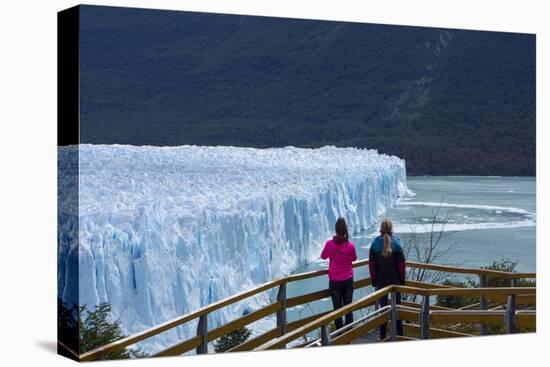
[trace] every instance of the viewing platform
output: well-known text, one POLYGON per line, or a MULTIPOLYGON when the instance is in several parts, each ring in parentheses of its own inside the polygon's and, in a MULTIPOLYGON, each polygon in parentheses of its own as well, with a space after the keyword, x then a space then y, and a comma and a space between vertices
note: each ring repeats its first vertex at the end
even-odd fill
MULTIPOLYGON (((194 320, 198 320, 197 335, 187 340, 175 341, 173 346, 151 356, 177 356, 193 350, 198 354, 208 354, 208 343, 254 322, 276 314, 276 327, 233 347, 225 352, 264 350, 286 348, 307 348, 323 346, 437 338, 468 337, 476 335, 488 335, 488 327, 501 327, 505 333, 534 331, 536 327, 536 287, 523 287, 518 285, 519 279, 536 279, 536 273, 521 273, 421 263, 408 261, 406 267, 453 274, 465 274, 479 277, 479 288, 460 288, 424 282, 406 281, 405 285, 393 285, 373 292, 335 311, 322 312, 291 322, 287 321, 287 309, 331 297, 328 289, 287 298, 287 285, 292 282, 327 275, 327 270, 315 271, 292 275, 265 283, 259 286, 214 303, 151 328, 81 354, 72 353, 81 361, 87 361, 105 359, 108 353, 117 351, 194 320), (212 329, 208 326, 208 315, 215 311, 265 291, 276 289, 277 293, 275 302, 212 329), (437 296, 451 296, 475 301, 464 307, 452 308, 437 306, 435 302, 437 296), (333 331, 329 326, 334 320, 350 312, 362 310, 367 313, 341 329, 333 331), (510 284, 506 287, 487 287, 488 279, 504 279, 510 284), (388 322, 388 337, 380 341, 377 327, 388 322), (397 335, 397 325, 394 320, 403 320, 404 336, 397 335), (389 297, 390 301, 386 307, 377 307, 377 301, 383 297, 389 297), (302 342, 305 336, 316 332, 318 337, 302 342), (397 305, 397 292, 407 297, 397 305), (464 332, 465 328, 473 332, 464 332)), ((370 277, 354 281, 354 290, 371 286, 370 277)), ((362 267, 368 265, 368 259, 354 262, 353 267, 362 267)))

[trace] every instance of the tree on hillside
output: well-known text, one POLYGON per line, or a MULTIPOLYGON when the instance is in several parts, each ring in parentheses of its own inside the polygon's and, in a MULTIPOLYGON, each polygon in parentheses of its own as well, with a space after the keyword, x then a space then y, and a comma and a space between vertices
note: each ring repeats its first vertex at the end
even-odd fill
MULTIPOLYGON (((501 260, 495 261, 490 265, 481 269, 494 270, 508 272, 516 272, 516 268, 518 263, 517 261, 513 261, 509 259, 499 259, 501 260)), ((510 287, 510 279, 487 277, 487 287, 510 287)), ((522 287, 536 287, 536 281, 528 279, 519 279, 515 281, 515 286, 522 287)))
MULTIPOLYGON (((121 329, 119 320, 111 322, 108 319, 111 312, 111 305, 108 303, 100 303, 93 311, 89 311, 86 305, 81 306, 79 310, 79 325, 80 347, 81 353, 88 351, 109 343, 127 337, 123 333, 121 329)), ((125 348, 125 349, 107 354, 106 359, 117 359, 140 358, 146 357, 147 354, 138 349, 125 348)))
MULTIPOLYGON (((60 300, 58 300, 58 322, 59 338, 62 342, 71 347, 76 353, 81 354, 125 337, 121 329, 120 320, 109 321, 109 316, 111 312, 111 305, 108 303, 101 303, 92 311, 88 310, 87 305, 68 307, 60 300)), ((126 348, 119 351, 108 353, 104 359, 117 359, 140 358, 148 356, 139 349, 126 348)))
POLYGON ((79 349, 78 342, 78 305, 73 305, 69 306, 60 299, 58 297, 57 306, 57 319, 58 353, 72 359, 77 358, 79 349))
MULTIPOLYGON (((480 299, 452 296, 437 296, 436 305, 458 309, 470 305, 476 304, 480 299)), ((516 272, 518 262, 507 259, 494 260, 491 265, 481 268, 483 269, 510 272, 516 272)), ((474 288, 479 287, 479 280, 469 277, 464 280, 445 280, 442 284, 456 287, 467 288, 474 288)), ((510 286, 510 280, 505 278, 487 277, 487 287, 506 287, 510 286)), ((477 333, 478 329, 471 325, 464 325, 456 324, 454 330, 470 333, 477 333)), ((536 281, 527 279, 518 279, 514 285, 518 287, 536 287, 536 281)), ((488 334, 501 334, 505 333, 505 326, 500 326, 488 325, 487 330, 488 334)), ((534 329, 525 328, 520 330, 520 332, 534 332, 534 329)))
POLYGON ((245 342, 249 338, 251 334, 251 330, 244 326, 240 328, 219 338, 214 345, 216 353, 221 353, 226 351, 230 349, 235 346, 239 345, 245 342))
MULTIPOLYGON (((459 309, 479 302, 479 299, 475 298, 461 297, 450 295, 444 295, 442 296, 437 296, 436 301, 436 305, 450 308, 459 309)), ((449 279, 445 279, 442 283, 442 285, 450 286, 458 288, 463 288, 472 287, 472 284, 470 280, 462 281, 464 280, 449 279)))

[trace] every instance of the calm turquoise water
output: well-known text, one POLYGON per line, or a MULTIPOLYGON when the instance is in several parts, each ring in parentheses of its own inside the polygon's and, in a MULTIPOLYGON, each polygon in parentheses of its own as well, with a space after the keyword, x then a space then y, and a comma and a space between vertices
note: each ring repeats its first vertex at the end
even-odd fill
MULTIPOLYGON (((476 267, 487 266, 495 260, 506 258, 518 262, 517 271, 536 271, 536 256, 535 225, 536 197, 535 178, 497 177, 408 177, 407 182, 410 193, 380 219, 387 217, 393 221, 395 234, 400 237, 405 246, 415 232, 421 244, 429 241, 430 221, 439 207, 439 217, 449 216, 440 248, 451 247, 448 258, 439 260, 438 263, 456 264, 468 267, 476 267)), ((324 276, 288 284, 288 295, 292 296, 328 288, 328 278, 324 276)), ((330 299, 325 299, 305 307, 289 310, 289 320, 293 320, 333 308, 330 299)), ((366 231, 352 236, 360 259, 368 258, 368 248, 377 231, 379 223, 366 231)), ((329 264, 320 260, 297 269, 296 273, 327 268, 329 264)), ((368 270, 364 267, 355 271, 355 280, 367 277, 368 270)), ((354 299, 358 299, 373 290, 368 287, 354 292, 354 299)), ((436 231, 441 230, 441 224, 436 224, 436 231)))

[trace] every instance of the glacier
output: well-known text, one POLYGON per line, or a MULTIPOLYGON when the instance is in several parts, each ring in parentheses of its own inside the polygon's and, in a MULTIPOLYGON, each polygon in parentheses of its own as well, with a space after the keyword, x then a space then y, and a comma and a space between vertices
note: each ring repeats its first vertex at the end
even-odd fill
MULTIPOLYGON (((336 217, 344 216, 352 233, 364 231, 371 225, 407 191, 405 161, 397 157, 380 154, 375 150, 327 146, 313 149, 292 147, 263 149, 217 146, 190 146, 168 147, 82 144, 58 148, 59 181, 58 186, 58 297, 67 301, 78 295, 79 304, 93 307, 104 301, 111 303, 113 319, 120 320, 123 331, 128 334, 140 331, 278 277, 286 276, 300 266, 317 259, 324 243, 331 235, 336 217), (77 269, 79 277, 71 276, 71 270, 77 269)), ((156 352, 196 334, 196 322, 191 322, 138 344, 145 352, 156 352)), ((215 312, 209 318, 209 328, 267 304, 272 296, 267 292, 215 312)))

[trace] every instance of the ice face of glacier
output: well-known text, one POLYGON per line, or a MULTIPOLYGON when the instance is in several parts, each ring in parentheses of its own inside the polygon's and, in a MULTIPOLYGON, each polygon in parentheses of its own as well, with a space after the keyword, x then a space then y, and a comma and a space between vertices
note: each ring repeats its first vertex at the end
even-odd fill
MULTIPOLYGON (((77 147, 59 147, 59 218, 60 232, 78 229, 78 244, 59 235, 59 267, 58 282, 59 296, 67 301, 78 289, 79 303, 93 306, 106 301, 112 305, 113 318, 120 319, 125 333, 137 332, 269 280, 286 275, 305 263, 317 259, 325 240, 331 235, 336 218, 341 215, 346 218, 351 231, 356 233, 370 226, 406 189, 405 162, 396 157, 379 154, 373 150, 329 147, 305 149, 291 147, 266 149, 186 146, 174 147, 146 147, 111 145, 79 145, 79 164, 78 217, 63 205, 73 202, 67 193, 74 188, 74 165, 64 163, 77 147), (72 279, 67 269, 74 265, 77 254, 79 279, 72 279)), ((151 352, 160 350, 194 334, 195 329, 192 324, 164 334, 140 346, 151 352)), ((254 309, 267 302, 267 294, 221 310, 209 319, 210 327, 240 315, 246 309, 254 309)))

